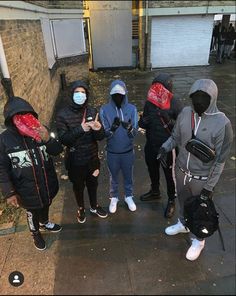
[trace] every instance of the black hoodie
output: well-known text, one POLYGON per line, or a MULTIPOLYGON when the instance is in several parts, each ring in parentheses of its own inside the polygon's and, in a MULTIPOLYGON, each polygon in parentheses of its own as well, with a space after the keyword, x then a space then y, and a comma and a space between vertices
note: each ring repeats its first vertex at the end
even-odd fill
MULTIPOLYGON (((153 150, 157 153, 162 144, 168 139, 173 128, 175 121, 177 118, 178 114, 182 111, 183 105, 179 99, 174 96, 171 101, 170 109, 166 110, 161 110, 157 106, 152 103, 148 101, 145 102, 143 114, 139 121, 139 126, 146 130, 147 145, 151 146, 153 150), (164 125, 168 127, 166 129, 164 125)), ((169 82, 173 82, 172 81, 171 75, 167 73, 160 73, 152 82, 152 84, 156 83, 160 83, 166 88, 170 91, 169 86, 169 82)))
POLYGON ((12 117, 16 114, 23 112, 31 113, 37 118, 38 116, 34 109, 28 102, 21 98, 17 97, 11 97, 4 107, 4 113, 6 129, 0 136, 0 185, 4 199, 16 194, 20 197, 19 204, 26 209, 33 209, 42 208, 43 206, 50 205, 52 200, 58 192, 58 182, 52 159, 49 155, 58 155, 63 149, 59 142, 52 138, 46 143, 42 142, 38 143, 33 138, 20 135, 12 121, 12 117))
POLYGON ((72 165, 75 166, 91 165, 95 171, 95 169, 99 168, 98 150, 98 146, 97 141, 102 140, 105 136, 104 127, 97 131, 89 130, 91 131, 85 133, 81 125, 83 117, 87 118, 90 117, 94 120, 97 113, 96 109, 88 105, 88 87, 83 81, 79 80, 73 83, 71 89, 71 100, 69 104, 58 112, 56 121, 57 127, 58 136, 61 143, 67 147, 67 151, 65 160, 66 164, 66 168, 69 169, 72 165), (78 87, 82 87, 85 89, 87 98, 86 102, 82 106, 78 105, 73 102, 73 98, 74 90, 78 87))

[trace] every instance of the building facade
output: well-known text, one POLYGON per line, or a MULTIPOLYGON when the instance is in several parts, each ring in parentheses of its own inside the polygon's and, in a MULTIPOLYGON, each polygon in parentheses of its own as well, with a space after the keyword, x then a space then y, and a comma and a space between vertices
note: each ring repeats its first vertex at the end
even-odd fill
MULTIPOLYGON (((61 82, 62 74, 66 79, 67 83, 79 78, 87 78, 88 74, 88 52, 84 32, 83 9, 83 1, 0 1, 0 35, 3 49, 1 52, 5 57, 7 70, 1 67, 0 74, 2 79, 8 71, 13 87, 14 95, 22 97, 29 101, 38 113, 40 118, 45 124, 49 124, 58 93, 61 87, 61 82)), ((6 93, 1 83, 0 88, 0 99, 1 117, 3 108, 7 98, 6 93)), ((3 129, 3 118, 0 118, 0 122, 3 129)), ((1 56, 1 61, 5 58, 1 56)))
POLYGON ((235 1, 136 1, 86 1, 84 15, 90 21, 89 32, 90 30, 92 60, 91 67, 92 69, 115 67, 137 67, 144 69, 163 67, 207 65, 210 51, 210 46, 214 21, 216 15, 223 14, 222 25, 228 26, 231 14, 235 14, 235 1))

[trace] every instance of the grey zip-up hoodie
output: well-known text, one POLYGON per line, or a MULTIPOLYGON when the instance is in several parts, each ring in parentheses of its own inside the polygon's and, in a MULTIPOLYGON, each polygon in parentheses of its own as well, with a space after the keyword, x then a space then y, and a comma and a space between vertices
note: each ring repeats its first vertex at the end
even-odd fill
POLYGON ((224 168, 225 162, 230 152, 231 145, 233 140, 233 133, 230 121, 223 112, 218 111, 216 104, 218 93, 218 89, 214 81, 207 79, 201 79, 196 81, 192 86, 189 93, 190 96, 197 91, 202 91, 210 95, 211 99, 210 104, 208 108, 201 117, 190 107, 185 107, 179 115, 171 136, 162 146, 166 151, 170 151, 177 146, 179 147, 179 152, 176 163, 176 166, 180 167, 190 174, 198 176, 207 176, 208 178, 204 187, 204 188, 212 192, 216 185, 224 168), (215 159, 208 163, 204 163, 192 154, 187 151, 185 147, 186 143, 192 138, 192 113, 194 116, 194 133, 196 137, 215 150, 216 155, 215 159))

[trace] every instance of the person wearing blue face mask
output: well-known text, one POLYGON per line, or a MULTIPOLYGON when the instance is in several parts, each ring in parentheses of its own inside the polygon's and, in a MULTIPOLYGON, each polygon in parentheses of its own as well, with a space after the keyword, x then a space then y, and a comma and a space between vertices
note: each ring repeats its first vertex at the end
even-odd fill
POLYGON ((84 94, 83 90, 79 90, 79 91, 74 93, 73 96, 73 100, 75 104, 79 105, 83 105, 85 103, 86 99, 87 98, 85 92, 84 94))
POLYGON ((69 178, 73 185, 73 189, 78 206, 78 210, 77 219, 79 223, 84 223, 86 219, 84 201, 84 192, 85 186, 87 187, 90 203, 90 212, 95 215, 102 218, 106 218, 107 214, 105 210, 97 204, 97 198, 98 176, 99 175, 100 163, 98 156, 98 146, 97 141, 102 140, 105 136, 104 129, 100 123, 96 109, 88 105, 88 87, 83 81, 77 80, 72 85, 71 101, 69 105, 58 112, 56 121, 57 123, 58 137, 62 144, 66 146, 65 166, 68 171, 69 178))

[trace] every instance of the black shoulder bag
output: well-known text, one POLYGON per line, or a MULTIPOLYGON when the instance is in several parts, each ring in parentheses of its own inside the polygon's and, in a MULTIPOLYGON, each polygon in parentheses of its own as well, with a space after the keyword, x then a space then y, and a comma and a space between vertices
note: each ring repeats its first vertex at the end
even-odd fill
POLYGON ((216 154, 215 151, 194 135, 194 115, 192 111, 191 125, 192 123, 192 137, 187 143, 185 147, 188 152, 189 152, 202 161, 203 163, 207 163, 211 161, 215 158, 216 154))

